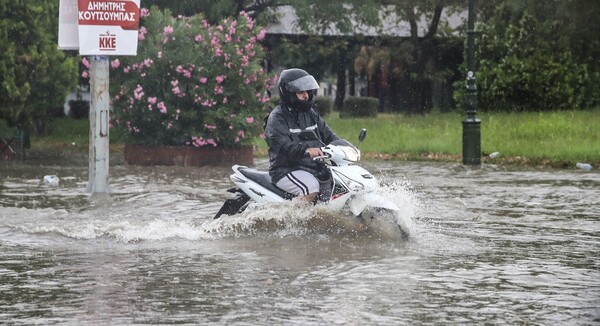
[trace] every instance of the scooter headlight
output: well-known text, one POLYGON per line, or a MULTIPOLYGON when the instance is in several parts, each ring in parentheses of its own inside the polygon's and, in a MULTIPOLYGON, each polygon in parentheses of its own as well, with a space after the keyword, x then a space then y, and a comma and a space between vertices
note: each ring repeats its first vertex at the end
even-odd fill
POLYGON ((349 178, 342 174, 338 172, 335 174, 337 174, 347 187, 349 189, 353 191, 359 191, 364 189, 364 185, 362 183, 355 180, 349 178))
POLYGON ((347 181, 346 184, 350 190, 355 191, 359 191, 363 189, 364 189, 364 185, 361 183, 357 182, 353 180, 348 179, 348 183, 347 181))
POLYGON ((344 152, 345 156, 345 160, 353 162, 356 162, 360 160, 360 150, 354 147, 347 146, 343 146, 339 148, 344 152))

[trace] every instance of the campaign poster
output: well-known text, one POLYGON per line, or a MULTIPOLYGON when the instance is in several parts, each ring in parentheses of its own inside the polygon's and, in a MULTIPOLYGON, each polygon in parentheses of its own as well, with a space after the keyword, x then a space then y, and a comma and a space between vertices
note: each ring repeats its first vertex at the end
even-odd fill
POLYGON ((137 55, 137 48, 140 7, 140 0, 78 0, 78 11, 77 15, 78 21, 79 49, 80 55, 137 55))

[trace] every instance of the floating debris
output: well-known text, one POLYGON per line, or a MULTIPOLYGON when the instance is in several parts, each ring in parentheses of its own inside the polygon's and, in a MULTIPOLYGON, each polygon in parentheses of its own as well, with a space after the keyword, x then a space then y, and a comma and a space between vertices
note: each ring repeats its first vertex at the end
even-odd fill
POLYGON ((500 152, 496 152, 498 151, 494 152, 493 152, 488 155, 488 157, 492 159, 496 158, 500 156, 500 152))
POLYGON ((58 186, 59 184, 60 179, 55 175, 47 175, 43 177, 44 184, 51 186, 58 186))
POLYGON ((592 166, 590 164, 586 163, 576 163, 576 167, 582 170, 588 171, 592 169, 592 166))

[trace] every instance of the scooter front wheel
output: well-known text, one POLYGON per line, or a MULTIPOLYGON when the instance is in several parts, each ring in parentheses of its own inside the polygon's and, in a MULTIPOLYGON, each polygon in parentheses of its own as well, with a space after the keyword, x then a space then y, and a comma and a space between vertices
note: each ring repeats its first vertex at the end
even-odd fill
POLYGON ((412 226, 403 219, 398 210, 376 207, 372 207, 364 210, 358 217, 364 221, 370 232, 379 237, 386 239, 409 239, 412 226))

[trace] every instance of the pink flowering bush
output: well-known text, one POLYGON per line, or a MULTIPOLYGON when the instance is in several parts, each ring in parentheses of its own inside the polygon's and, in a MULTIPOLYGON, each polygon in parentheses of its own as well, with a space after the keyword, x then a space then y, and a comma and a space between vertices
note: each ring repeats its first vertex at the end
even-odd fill
POLYGON ((267 92, 274 79, 264 71, 260 64, 264 53, 258 42, 265 37, 265 29, 258 28, 247 14, 242 12, 237 19, 226 19, 217 25, 211 25, 199 15, 188 17, 172 17, 169 11, 141 9, 142 24, 139 34, 138 56, 111 58, 111 68, 110 91, 112 102, 111 123, 115 126, 124 129, 129 141, 134 144, 153 145, 178 145, 235 147, 249 145, 262 131, 261 120, 269 110, 267 92))

